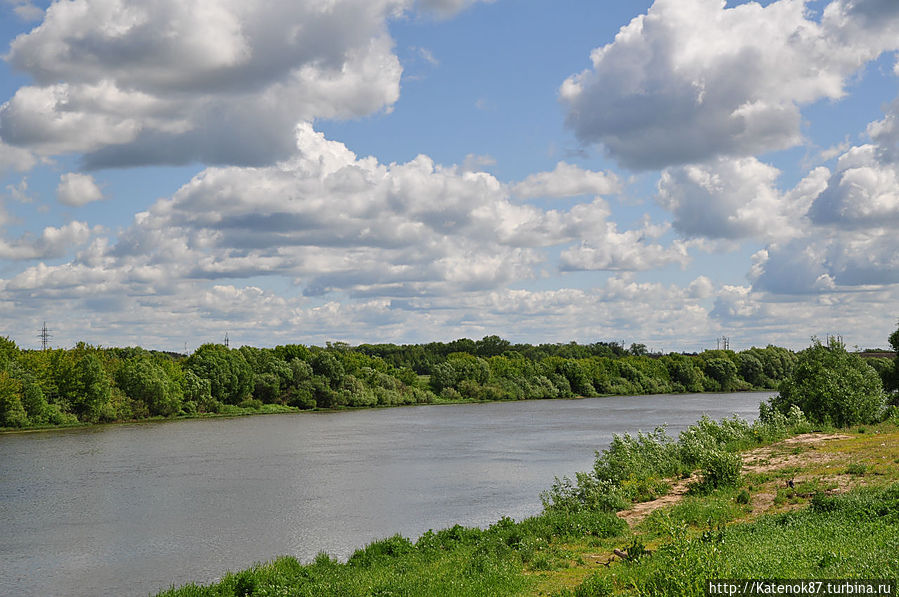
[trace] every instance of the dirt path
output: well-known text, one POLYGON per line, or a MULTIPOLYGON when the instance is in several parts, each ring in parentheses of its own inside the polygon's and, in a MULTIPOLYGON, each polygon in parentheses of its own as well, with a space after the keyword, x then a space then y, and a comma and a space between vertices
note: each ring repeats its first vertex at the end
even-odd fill
MULTIPOLYGON (((828 441, 848 438, 851 436, 839 434, 809 433, 792 437, 774 444, 748 451, 742 454, 743 472, 763 473, 791 467, 795 467, 832 461, 838 459, 835 454, 817 451, 816 447, 828 441)), ((680 502, 688 492, 690 485, 698 480, 698 476, 695 472, 690 478, 671 481, 673 485, 667 494, 654 500, 635 504, 629 509, 617 512, 617 516, 633 527, 654 511, 680 502)), ((773 505, 777 489, 770 491, 764 490, 754 495, 752 503, 754 511, 766 510, 773 505)), ((803 477, 797 477, 794 481, 801 481, 803 477)))

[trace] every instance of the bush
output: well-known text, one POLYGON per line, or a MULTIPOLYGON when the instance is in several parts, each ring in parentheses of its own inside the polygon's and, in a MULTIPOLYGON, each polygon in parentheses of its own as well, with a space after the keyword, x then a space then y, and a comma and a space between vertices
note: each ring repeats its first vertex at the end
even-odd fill
POLYGON ((629 434, 614 435, 610 447, 597 457, 594 466, 594 473, 597 479, 607 479, 617 483, 629 478, 668 477, 680 473, 680 461, 677 455, 678 447, 665 432, 663 428, 657 428, 653 433, 640 432, 635 438, 629 434))
POLYGON ((625 509, 630 503, 618 484, 608 479, 599 480, 590 473, 577 473, 575 482, 568 477, 556 478, 551 489, 542 493, 541 498, 545 509, 573 513, 585 510, 592 510, 608 512, 614 512, 625 509))
POLYGON ((247 398, 241 402, 237 405, 239 408, 246 409, 260 410, 263 406, 263 402, 257 399, 247 398))
POLYGON ((857 355, 849 354, 842 343, 833 338, 826 347, 817 339, 812 346, 801 353, 791 376, 781 384, 779 394, 771 400, 771 407, 785 414, 795 405, 811 419, 821 423, 830 423, 840 426, 874 422, 880 416, 885 400, 880 378, 876 371, 857 355))
POLYGON ((698 490, 708 491, 724 487, 736 487, 739 483, 742 466, 742 460, 739 453, 729 452, 721 450, 714 450, 705 455, 701 472, 701 481, 697 487, 698 490))
POLYGON ((441 530, 436 533, 430 530, 422 535, 416 543, 416 547, 420 549, 442 550, 447 551, 454 549, 461 545, 475 545, 484 533, 480 528, 467 528, 457 524, 450 528, 441 530))
POLYGON ((686 467, 701 466, 708 453, 722 449, 732 450, 742 448, 747 440, 751 435, 751 427, 746 421, 738 418, 724 419, 719 423, 704 415, 698 422, 679 434, 679 446, 680 456, 686 467))
POLYGON ((413 551, 415 547, 410 540, 398 534, 388 538, 370 544, 363 549, 357 550, 351 555, 347 562, 348 566, 369 567, 380 561, 392 559, 409 553, 413 551))

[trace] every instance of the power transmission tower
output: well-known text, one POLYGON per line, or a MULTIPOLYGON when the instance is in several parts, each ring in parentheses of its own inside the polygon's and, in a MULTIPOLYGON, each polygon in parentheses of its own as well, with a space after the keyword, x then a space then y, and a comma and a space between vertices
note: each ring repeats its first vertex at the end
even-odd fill
POLYGON ((49 342, 52 337, 46 325, 46 323, 44 320, 39 336, 38 337, 41 341, 42 350, 46 351, 49 347, 49 342))
POLYGON ((227 348, 229 348, 229 336, 227 332, 226 331, 224 338, 224 346, 227 348))

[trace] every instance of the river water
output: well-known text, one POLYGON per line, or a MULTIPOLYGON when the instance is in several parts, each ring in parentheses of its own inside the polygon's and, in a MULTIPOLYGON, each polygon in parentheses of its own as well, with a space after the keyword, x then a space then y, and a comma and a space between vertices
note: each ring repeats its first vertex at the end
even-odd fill
POLYGON ((752 421, 769 393, 670 395, 413 407, 331 413, 310 413, 113 426, 0 436, 0 593, 22 596, 144 596, 186 582, 211 582, 228 570, 235 570, 288 553, 308 562, 321 550, 343 559, 363 544, 398 532, 413 539, 428 530, 456 524, 487 526, 504 515, 518 519, 540 512, 539 493, 551 486, 554 477, 590 469, 595 450, 607 447, 613 433, 647 431, 666 423, 672 436, 705 413, 717 419, 734 413, 752 421))

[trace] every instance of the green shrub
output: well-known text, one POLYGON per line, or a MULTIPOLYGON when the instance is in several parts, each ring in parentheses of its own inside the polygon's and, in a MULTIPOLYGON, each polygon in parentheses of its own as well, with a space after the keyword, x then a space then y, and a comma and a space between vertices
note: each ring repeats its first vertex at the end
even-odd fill
POLYGON ((550 525, 553 535, 561 537, 581 537, 587 535, 602 538, 614 537, 623 533, 628 527, 626 522, 610 512, 594 511, 584 511, 576 513, 550 512, 543 515, 550 525))
POLYGON ((736 487, 739 483, 742 466, 742 460, 740 454, 721 450, 715 450, 707 453, 704 457, 701 472, 701 482, 695 487, 699 491, 708 491, 725 487, 736 487))
POLYGON ((478 528, 467 528, 457 524, 450 528, 444 529, 437 532, 430 530, 423 534, 416 543, 416 548, 424 550, 437 550, 450 551, 462 545, 474 545, 483 536, 483 531, 478 528))
POLYGON ((680 433, 678 442, 680 457, 686 467, 692 468, 701 465, 709 452, 720 450, 733 450, 743 448, 752 435, 752 428, 746 421, 735 417, 717 422, 703 415, 698 422, 680 433))
POLYGON ((262 409, 263 405, 262 401, 257 399, 247 398, 239 403, 237 406, 242 409, 249 409, 258 410, 262 409))
POLYGON ((567 477, 556 478, 551 489, 542 493, 541 498, 545 509, 569 512, 578 512, 584 510, 595 510, 609 512, 619 511, 627 507, 630 502, 619 484, 607 479, 597 479, 593 474, 578 472, 574 481, 567 477))
POLYGON ((354 567, 370 567, 381 562, 406 555, 413 551, 415 547, 410 540, 398 534, 388 538, 371 543, 364 548, 356 550, 348 559, 347 564, 354 567))
POLYGON ((641 478, 674 476, 679 472, 681 464, 677 454, 677 446, 665 432, 664 428, 657 428, 653 433, 639 432, 635 438, 629 434, 614 435, 609 448, 598 454, 594 466, 594 474, 597 479, 607 479, 617 483, 629 478, 641 478))
POLYGON ((251 597, 256 594, 259 583, 251 571, 244 571, 234 576, 234 595, 237 597, 251 597))
POLYGON ((772 408, 786 414, 794 404, 811 419, 823 423, 831 423, 840 427, 876 421, 880 416, 885 400, 880 378, 876 371, 857 355, 848 353, 844 345, 832 338, 827 347, 816 339, 812 346, 801 353, 791 376, 782 383, 778 395, 771 399, 772 408))

